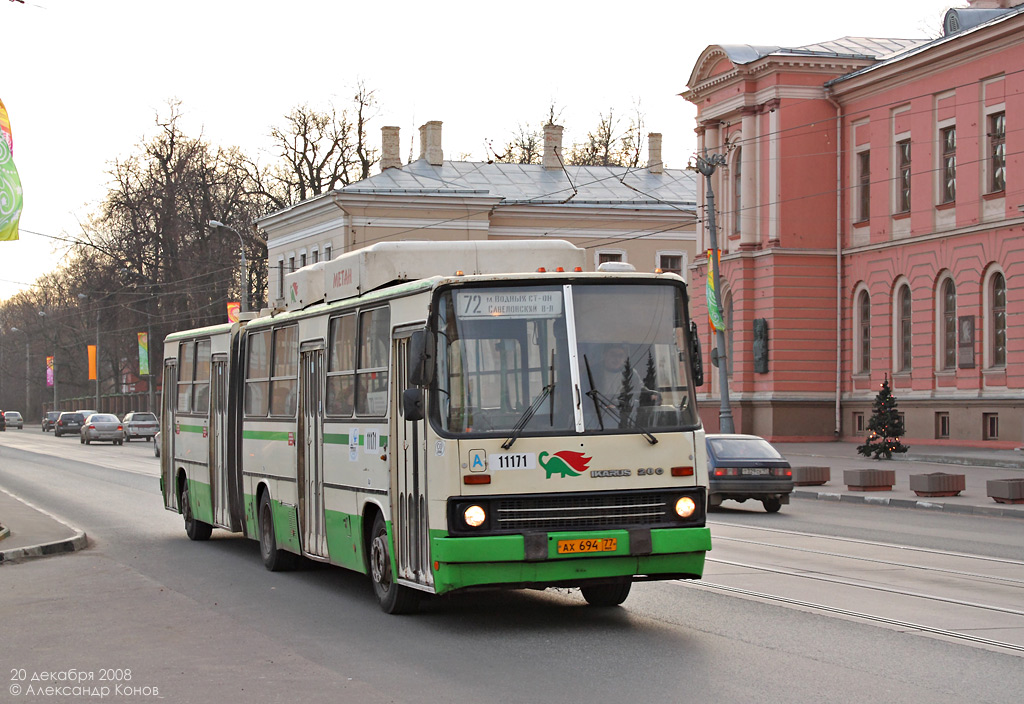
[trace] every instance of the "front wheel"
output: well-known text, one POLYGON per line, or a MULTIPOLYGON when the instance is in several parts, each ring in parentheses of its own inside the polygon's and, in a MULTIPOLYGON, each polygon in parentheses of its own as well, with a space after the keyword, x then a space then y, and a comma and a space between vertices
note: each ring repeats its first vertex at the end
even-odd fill
POLYGON ((203 541, 209 539, 212 533, 212 525, 195 519, 192 511, 189 492, 187 487, 182 491, 181 500, 182 513, 184 518, 186 533, 191 540, 196 541, 203 541))
POLYGON ((592 607, 610 607, 617 606, 623 603, 630 593, 632 582, 631 578, 626 577, 610 584, 601 584, 581 587, 581 591, 584 598, 592 607))
POLYGON ((416 611, 420 596, 417 591, 398 584, 394 578, 390 553, 390 544, 383 516, 378 513, 375 517, 370 539, 370 572, 375 594, 382 610, 390 614, 406 614, 416 611))
POLYGON ((264 493, 261 498, 258 517, 259 521, 259 540, 262 560, 265 567, 272 572, 289 570, 294 569, 298 561, 298 556, 293 553, 278 549, 276 542, 276 535, 271 501, 268 493, 264 493))

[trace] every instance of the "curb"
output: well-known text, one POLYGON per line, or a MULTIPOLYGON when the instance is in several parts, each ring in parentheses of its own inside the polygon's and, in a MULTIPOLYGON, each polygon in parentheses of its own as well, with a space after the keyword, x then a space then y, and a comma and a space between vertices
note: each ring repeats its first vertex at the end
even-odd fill
POLYGON ((27 559, 71 552, 86 548, 88 541, 86 535, 83 531, 77 531, 73 537, 64 540, 2 551, 0 551, 0 565, 19 562, 27 559))
POLYGON ((795 490, 791 493, 791 497, 858 504, 885 506, 901 508, 928 510, 953 514, 1004 517, 1011 518, 1024 519, 1024 511, 993 506, 991 507, 942 503, 933 501, 871 496, 857 496, 835 492, 826 492, 800 491, 795 490))
MULTIPOLYGON (((74 534, 70 537, 55 541, 28 546, 0 550, 0 566, 9 563, 21 562, 27 559, 66 553, 87 548, 88 540, 85 532, 71 526, 47 511, 43 510, 5 490, 0 489, 11 498, 38 512, 43 514, 65 527, 74 534)), ((9 528, 0 526, 0 538, 5 538, 10 536, 9 528)))

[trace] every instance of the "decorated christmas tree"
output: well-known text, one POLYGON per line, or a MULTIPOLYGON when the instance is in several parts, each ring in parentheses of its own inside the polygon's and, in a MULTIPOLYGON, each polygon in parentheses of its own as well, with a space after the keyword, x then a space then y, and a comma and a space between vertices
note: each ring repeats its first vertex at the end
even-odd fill
POLYGON ((873 414, 869 421, 868 426, 869 435, 866 442, 857 448, 859 453, 866 456, 872 456, 876 459, 884 458, 891 459, 893 453, 902 453, 907 451, 909 447, 900 443, 900 438, 904 433, 903 423, 899 414, 896 409, 896 401, 893 395, 886 375, 880 390, 873 403, 873 414))

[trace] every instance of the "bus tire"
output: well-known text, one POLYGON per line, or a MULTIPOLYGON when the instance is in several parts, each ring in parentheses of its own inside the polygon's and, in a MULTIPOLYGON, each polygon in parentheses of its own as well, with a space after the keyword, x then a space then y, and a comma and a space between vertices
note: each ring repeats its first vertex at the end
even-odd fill
POLYGON ((390 545, 384 520, 382 514, 376 513, 370 537, 369 557, 370 561, 370 575, 376 597, 382 610, 389 614, 403 614, 412 613, 417 610, 420 596, 417 591, 398 584, 395 580, 391 565, 390 545))
POLYGON ((268 492, 264 492, 261 497, 258 516, 259 520, 259 539, 261 556, 264 566, 270 571, 274 572, 294 569, 298 562, 297 555, 277 548, 273 512, 268 492))
POLYGON ((180 498, 186 533, 189 538, 194 541, 204 541, 210 539, 212 532, 212 525, 195 519, 192 511, 189 492, 187 486, 183 490, 180 498))
POLYGON ((581 587, 582 595, 589 605, 596 607, 611 607, 621 605, 629 595, 632 582, 631 578, 627 577, 619 580, 614 583, 585 586, 581 587))

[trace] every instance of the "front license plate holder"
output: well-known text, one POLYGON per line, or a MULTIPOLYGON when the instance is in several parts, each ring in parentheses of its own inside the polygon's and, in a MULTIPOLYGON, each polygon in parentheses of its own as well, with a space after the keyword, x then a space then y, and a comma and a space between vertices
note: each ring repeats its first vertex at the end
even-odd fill
POLYGON ((561 555, 584 554, 611 552, 617 552, 617 538, 588 538, 586 539, 562 540, 557 540, 557 553, 561 555))

